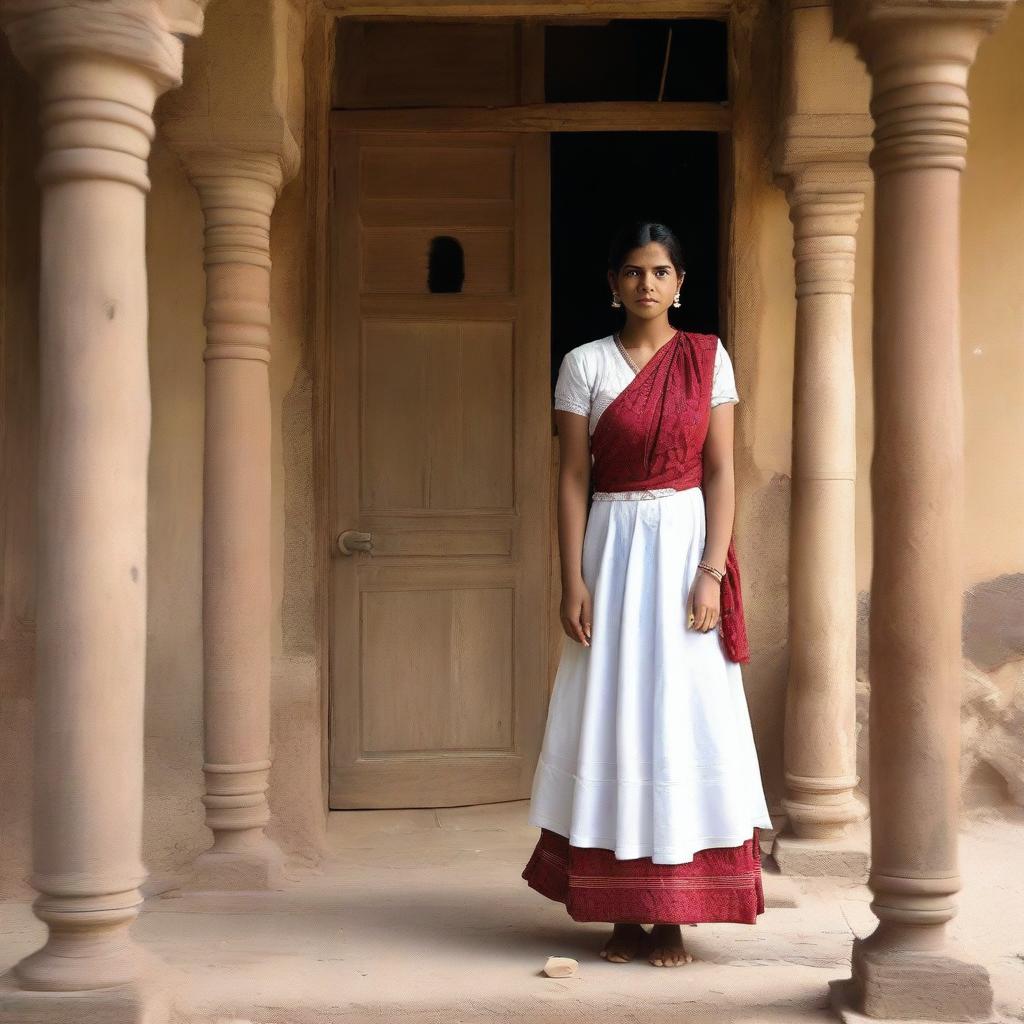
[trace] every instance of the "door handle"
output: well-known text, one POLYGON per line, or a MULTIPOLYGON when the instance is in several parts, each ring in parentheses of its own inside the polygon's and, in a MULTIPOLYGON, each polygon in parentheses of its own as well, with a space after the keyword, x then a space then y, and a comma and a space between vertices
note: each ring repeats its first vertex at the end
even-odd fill
POLYGON ((371 533, 352 530, 346 530, 339 533, 336 542, 336 553, 347 557, 358 551, 365 551, 372 552, 372 537, 371 533))

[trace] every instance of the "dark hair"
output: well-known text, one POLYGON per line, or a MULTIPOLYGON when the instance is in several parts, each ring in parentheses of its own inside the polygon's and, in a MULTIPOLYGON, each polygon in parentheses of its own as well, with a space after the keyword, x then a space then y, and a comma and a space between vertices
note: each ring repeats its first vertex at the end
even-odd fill
POLYGON ((608 260, 608 269, 618 274, 630 253, 634 250, 653 242, 658 243, 664 246, 675 269, 680 272, 685 270, 683 248, 678 238, 670 228, 661 223, 637 220, 625 225, 618 230, 610 244, 608 260))

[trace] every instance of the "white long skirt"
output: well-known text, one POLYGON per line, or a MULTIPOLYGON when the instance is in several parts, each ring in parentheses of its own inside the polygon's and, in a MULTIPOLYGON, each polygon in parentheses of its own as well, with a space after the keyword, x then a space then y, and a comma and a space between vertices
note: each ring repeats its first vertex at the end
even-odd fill
POLYGON ((753 827, 772 828, 764 795, 739 663, 728 660, 718 628, 703 634, 686 626, 686 600, 702 556, 706 529, 703 492, 697 487, 682 490, 595 494, 586 528, 582 561, 583 577, 594 600, 591 647, 564 637, 542 748, 533 782, 529 822, 566 836, 573 846, 612 849, 617 859, 651 857, 655 864, 688 863, 700 849, 737 846, 751 838, 753 827))

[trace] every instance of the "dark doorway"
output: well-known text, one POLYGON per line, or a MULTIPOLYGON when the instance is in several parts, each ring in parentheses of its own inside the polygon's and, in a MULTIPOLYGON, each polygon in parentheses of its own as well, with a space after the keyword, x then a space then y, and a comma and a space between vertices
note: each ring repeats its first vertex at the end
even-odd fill
POLYGON ((684 250, 687 271, 679 309, 669 311, 673 327, 719 334, 718 255, 719 240, 718 135, 702 132, 552 133, 551 142, 552 390, 562 357, 569 349, 616 331, 624 322, 624 312, 610 307, 611 296, 607 281, 607 255, 610 238, 622 221, 638 217, 663 222, 679 234, 684 250))

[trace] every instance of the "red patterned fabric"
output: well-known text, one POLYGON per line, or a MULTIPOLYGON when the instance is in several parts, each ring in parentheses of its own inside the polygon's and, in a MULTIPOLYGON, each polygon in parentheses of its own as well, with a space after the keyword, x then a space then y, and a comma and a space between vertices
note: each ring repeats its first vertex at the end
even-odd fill
MULTIPOLYGON (((710 422, 712 385, 718 337, 710 334, 691 334, 680 331, 651 358, 601 415, 591 437, 592 474, 595 490, 612 492, 670 487, 680 490, 701 485, 703 478, 703 448, 710 422)), ((734 539, 730 539, 721 591, 721 632, 726 655, 734 662, 749 662, 749 648, 743 609, 739 568, 734 539)))
POLYGON ((572 847, 565 837, 545 828, 522 875, 530 887, 552 900, 564 903, 570 916, 578 922, 634 923, 647 924, 734 923, 754 924, 764 909, 758 828, 754 827, 752 838, 737 847, 699 850, 690 863, 669 865, 654 864, 650 857, 618 861, 610 849, 572 847))

